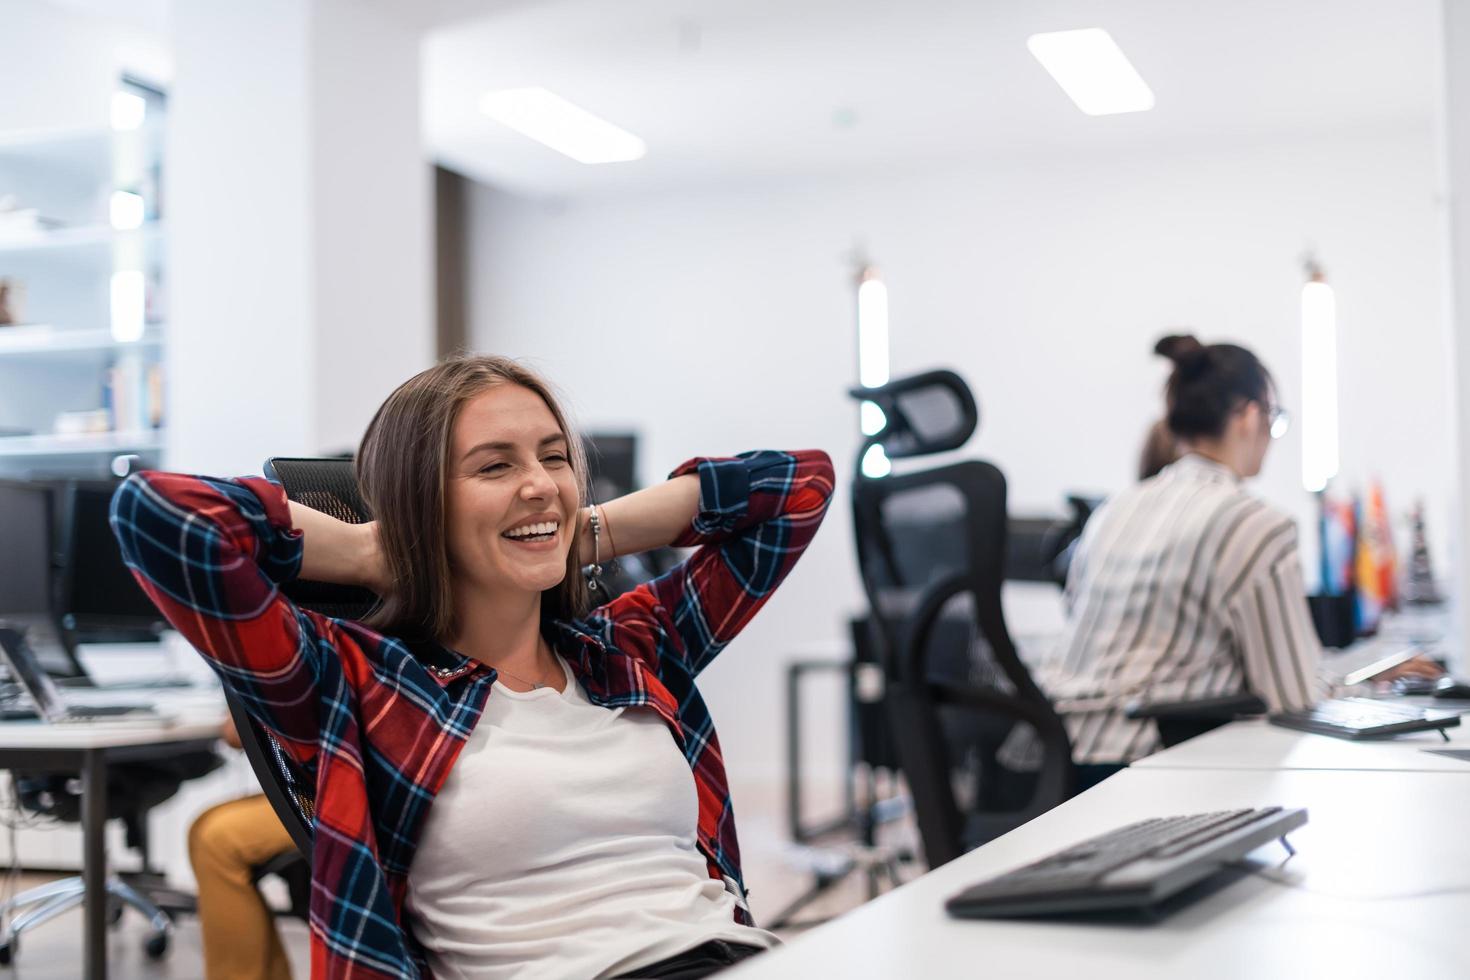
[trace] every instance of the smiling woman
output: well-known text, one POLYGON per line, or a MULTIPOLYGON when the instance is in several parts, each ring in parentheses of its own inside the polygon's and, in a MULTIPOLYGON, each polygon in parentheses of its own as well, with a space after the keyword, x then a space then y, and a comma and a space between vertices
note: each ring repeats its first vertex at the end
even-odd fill
MULTIPOLYGON (((531 473, 538 481, 529 500, 545 502, 545 480, 555 484, 555 503, 542 507, 567 525, 559 550, 562 572, 538 591, 549 591, 542 612, 551 617, 574 617, 587 610, 586 591, 576 579, 578 555, 569 545, 577 524, 575 512, 586 492, 581 445, 547 382, 510 358, 483 356, 450 360, 403 383, 381 406, 368 427, 356 464, 363 495, 377 521, 388 580, 374 584, 384 603, 366 622, 387 632, 445 637, 456 636, 455 610, 467 607, 456 599, 452 563, 467 582, 484 583, 486 551, 448 526, 451 521, 470 523, 480 518, 498 486, 502 495, 521 486, 521 481, 506 478, 531 473)), ((522 503, 514 513, 500 513, 498 520, 529 519, 538 515, 522 503)), ((492 539, 514 525, 504 523, 493 531, 492 539)))
POLYGON ((544 380, 511 359, 464 356, 433 367, 401 385, 375 414, 358 455, 359 482, 377 522, 352 526, 286 499, 280 487, 259 479, 217 480, 162 473, 139 473, 121 486, 112 517, 125 557, 154 602, 200 651, 255 718, 317 776, 312 913, 313 975, 529 977, 704 977, 777 942, 750 919, 720 742, 694 680, 772 595, 812 539, 830 501, 834 475, 825 452, 760 452, 685 461, 661 484, 588 508, 580 443, 544 380), (594 609, 577 569, 589 561, 671 545, 698 549, 670 572, 594 609), (296 576, 372 587, 384 601, 366 624, 336 620, 294 607, 278 586, 296 576))

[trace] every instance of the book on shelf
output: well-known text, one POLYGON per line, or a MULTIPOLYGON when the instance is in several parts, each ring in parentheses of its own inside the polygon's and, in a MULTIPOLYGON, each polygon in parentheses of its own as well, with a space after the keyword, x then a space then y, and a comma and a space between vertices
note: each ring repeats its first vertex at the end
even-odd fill
POLYGON ((163 386, 162 365, 155 363, 148 364, 138 355, 130 354, 118 358, 114 366, 108 371, 103 393, 105 409, 109 412, 113 431, 124 432, 143 432, 161 427, 163 420, 163 386))

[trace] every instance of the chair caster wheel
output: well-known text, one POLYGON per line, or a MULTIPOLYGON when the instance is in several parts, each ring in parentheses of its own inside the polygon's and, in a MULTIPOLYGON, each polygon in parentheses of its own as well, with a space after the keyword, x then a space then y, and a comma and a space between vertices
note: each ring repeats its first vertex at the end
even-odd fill
POLYGON ((12 937, 0 944, 0 966, 10 966, 17 950, 18 942, 18 937, 12 937))
POLYGON ((169 936, 167 932, 158 932, 151 936, 145 941, 144 948, 145 953, 150 960, 159 960, 167 954, 169 946, 169 936))

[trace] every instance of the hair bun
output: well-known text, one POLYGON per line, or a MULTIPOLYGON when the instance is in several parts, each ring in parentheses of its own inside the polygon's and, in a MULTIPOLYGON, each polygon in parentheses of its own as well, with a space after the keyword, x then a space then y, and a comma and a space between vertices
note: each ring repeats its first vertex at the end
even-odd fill
POLYGON ((1154 352, 1169 359, 1177 364, 1203 351, 1205 347, 1192 335, 1170 335, 1159 340, 1154 347, 1154 352))
POLYGON ((1210 350, 1192 335, 1172 335, 1162 338, 1155 346, 1155 353, 1163 356, 1174 362, 1176 374, 1181 381, 1189 382, 1201 377, 1208 372, 1211 364, 1210 350))

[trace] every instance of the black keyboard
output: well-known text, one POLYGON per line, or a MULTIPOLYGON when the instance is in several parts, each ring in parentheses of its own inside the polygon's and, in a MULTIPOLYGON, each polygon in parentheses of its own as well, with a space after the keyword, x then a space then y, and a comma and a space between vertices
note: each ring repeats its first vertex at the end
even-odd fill
POLYGON ((1323 701, 1308 710, 1271 715, 1269 719, 1272 724, 1288 728, 1349 739, 1368 739, 1415 732, 1438 730, 1458 726, 1461 720, 1457 714, 1367 698, 1345 698, 1323 701))
POLYGON ((154 710, 148 706, 136 705, 67 705, 66 714, 68 719, 85 720, 133 715, 155 714, 154 710))
POLYGON ((1150 908, 1207 877, 1259 847, 1307 823, 1306 809, 1265 808, 1224 811, 1144 820, 1082 842, 1029 865, 976 884, 950 898, 945 905, 952 916, 972 918, 1038 917, 1100 911, 1150 908))

